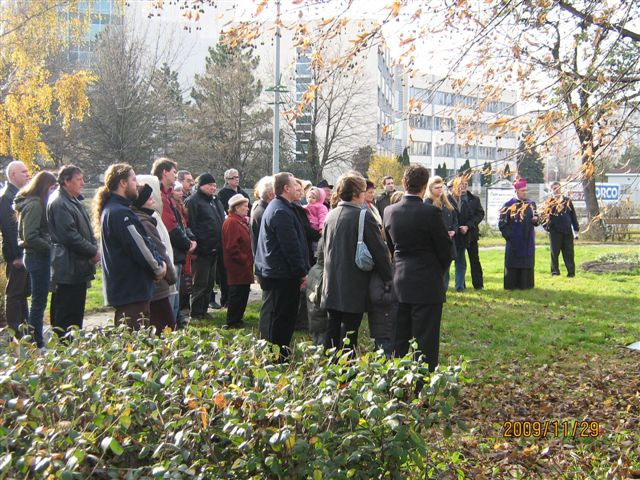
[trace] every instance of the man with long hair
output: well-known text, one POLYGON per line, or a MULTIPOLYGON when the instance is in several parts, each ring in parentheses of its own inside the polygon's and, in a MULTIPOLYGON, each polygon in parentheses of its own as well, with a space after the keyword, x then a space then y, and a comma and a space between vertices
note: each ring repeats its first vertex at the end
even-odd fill
POLYGON ((141 319, 146 322, 150 316, 150 305, 155 281, 164 277, 167 268, 166 264, 147 235, 142 225, 130 207, 132 201, 138 197, 136 176, 132 167, 127 164, 112 164, 105 173, 105 185, 97 191, 94 201, 95 214, 100 230, 105 303, 116 308, 114 319, 116 325, 124 321, 133 329, 139 328, 141 319))

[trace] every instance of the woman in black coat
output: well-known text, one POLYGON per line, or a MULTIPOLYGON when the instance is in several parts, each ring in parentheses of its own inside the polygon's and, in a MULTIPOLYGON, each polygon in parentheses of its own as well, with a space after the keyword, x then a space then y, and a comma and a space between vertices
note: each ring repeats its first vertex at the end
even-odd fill
MULTIPOLYGON (((328 313, 328 323, 325 341, 325 348, 343 348, 343 337, 347 337, 349 341, 348 349, 356 349, 358 330, 364 313, 367 309, 367 300, 371 273, 359 269, 355 262, 356 249, 360 213, 364 207, 364 199, 366 188, 366 181, 360 175, 345 175, 338 180, 337 195, 340 200, 336 207, 327 215, 323 232, 324 269, 323 273, 322 306, 326 308, 328 313)), ((365 215, 363 240, 372 256, 375 263, 374 269, 380 276, 384 282, 391 282, 392 278, 391 262, 389 252, 383 240, 380 229, 372 213, 367 210, 365 215)))
POLYGON ((458 228, 454 237, 453 236, 456 250, 455 263, 455 285, 456 291, 461 292, 466 288, 465 280, 466 270, 466 250, 469 243, 469 234, 467 225, 470 212, 468 206, 465 195, 463 197, 460 187, 463 177, 456 177, 453 182, 451 192, 448 196, 449 203, 453 206, 457 217, 458 228))
MULTIPOLYGON (((454 238, 458 229, 457 213, 455 209, 451 204, 444 191, 445 185, 444 180, 439 176, 433 176, 428 183, 428 191, 427 196, 424 201, 428 204, 433 205, 441 210, 443 221, 448 232, 450 238, 454 238)), ((444 286, 446 291, 449 285, 449 270, 446 270, 444 278, 444 286)), ((452 258, 457 258, 455 242, 452 242, 452 258)))

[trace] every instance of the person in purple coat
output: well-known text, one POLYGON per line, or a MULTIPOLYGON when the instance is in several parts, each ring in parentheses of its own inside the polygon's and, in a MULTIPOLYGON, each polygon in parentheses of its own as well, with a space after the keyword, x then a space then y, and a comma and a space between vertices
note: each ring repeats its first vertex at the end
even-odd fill
POLYGON ((535 203, 526 197, 527 191, 527 184, 525 179, 521 178, 513 184, 516 196, 504 204, 500 211, 500 215, 498 227, 506 241, 505 253, 504 288, 508 290, 520 289, 522 290, 534 288, 535 236, 535 227, 539 222, 535 203))

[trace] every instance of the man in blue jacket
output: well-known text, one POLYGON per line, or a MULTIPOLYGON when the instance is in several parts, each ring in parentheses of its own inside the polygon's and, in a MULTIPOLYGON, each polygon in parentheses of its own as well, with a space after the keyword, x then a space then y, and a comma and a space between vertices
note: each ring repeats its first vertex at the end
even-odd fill
POLYGON ((105 185, 96 194, 97 209, 100 214, 103 277, 105 303, 116 308, 114 320, 117 325, 124 321, 133 329, 140 328, 141 319, 149 319, 149 303, 153 292, 154 282, 158 279, 163 278, 166 272, 166 261, 158 253, 137 217, 130 208, 130 204, 137 196, 137 184, 135 172, 131 166, 126 164, 112 164, 105 173, 105 185))
POLYGON ((570 199, 562 194, 561 189, 561 184, 555 181, 551 186, 553 195, 547 199, 544 209, 546 220, 544 224, 545 229, 548 230, 550 236, 551 270, 551 275, 560 275, 558 258, 561 251, 567 271, 567 277, 575 277, 574 244, 574 235, 576 239, 579 231, 579 226, 575 209, 570 199))
POLYGON ((292 204, 297 198, 295 177, 287 171, 274 175, 274 192, 276 196, 268 205, 263 214, 256 250, 255 263, 255 270, 265 294, 265 303, 272 307, 260 313, 261 334, 269 341, 280 347, 281 359, 287 359, 295 325, 301 287, 306 280, 306 275, 310 268, 305 233, 292 204))
MULTIPOLYGON (((11 161, 6 169, 7 184, 0 191, 0 230, 2 234, 2 252, 6 265, 5 314, 8 326, 19 336, 19 326, 27 321, 28 313, 27 298, 30 294, 30 287, 28 279, 28 274, 23 263, 23 253, 18 244, 18 224, 13 207, 13 202, 18 191, 29 182, 29 173, 23 162, 17 161, 11 161)), ((4 326, 0 320, 0 327, 4 326)))

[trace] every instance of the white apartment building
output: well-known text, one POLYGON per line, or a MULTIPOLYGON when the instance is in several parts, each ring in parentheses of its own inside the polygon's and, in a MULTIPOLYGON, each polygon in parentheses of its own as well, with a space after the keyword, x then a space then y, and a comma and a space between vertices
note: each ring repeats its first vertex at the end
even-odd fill
POLYGON ((492 123, 505 118, 511 119, 517 115, 516 108, 517 99, 514 91, 504 90, 498 98, 487 99, 482 86, 468 83, 462 87, 454 86, 455 80, 426 75, 414 78, 396 71, 396 77, 401 77, 402 81, 394 81, 399 108, 397 124, 391 130, 393 137, 402 141, 403 147, 408 145, 411 162, 422 164, 434 171, 438 165, 445 165, 449 174, 458 170, 468 159, 471 168, 481 168, 487 162, 492 163, 495 170, 509 164, 511 171, 515 171, 518 136, 516 132, 492 127, 492 123))

